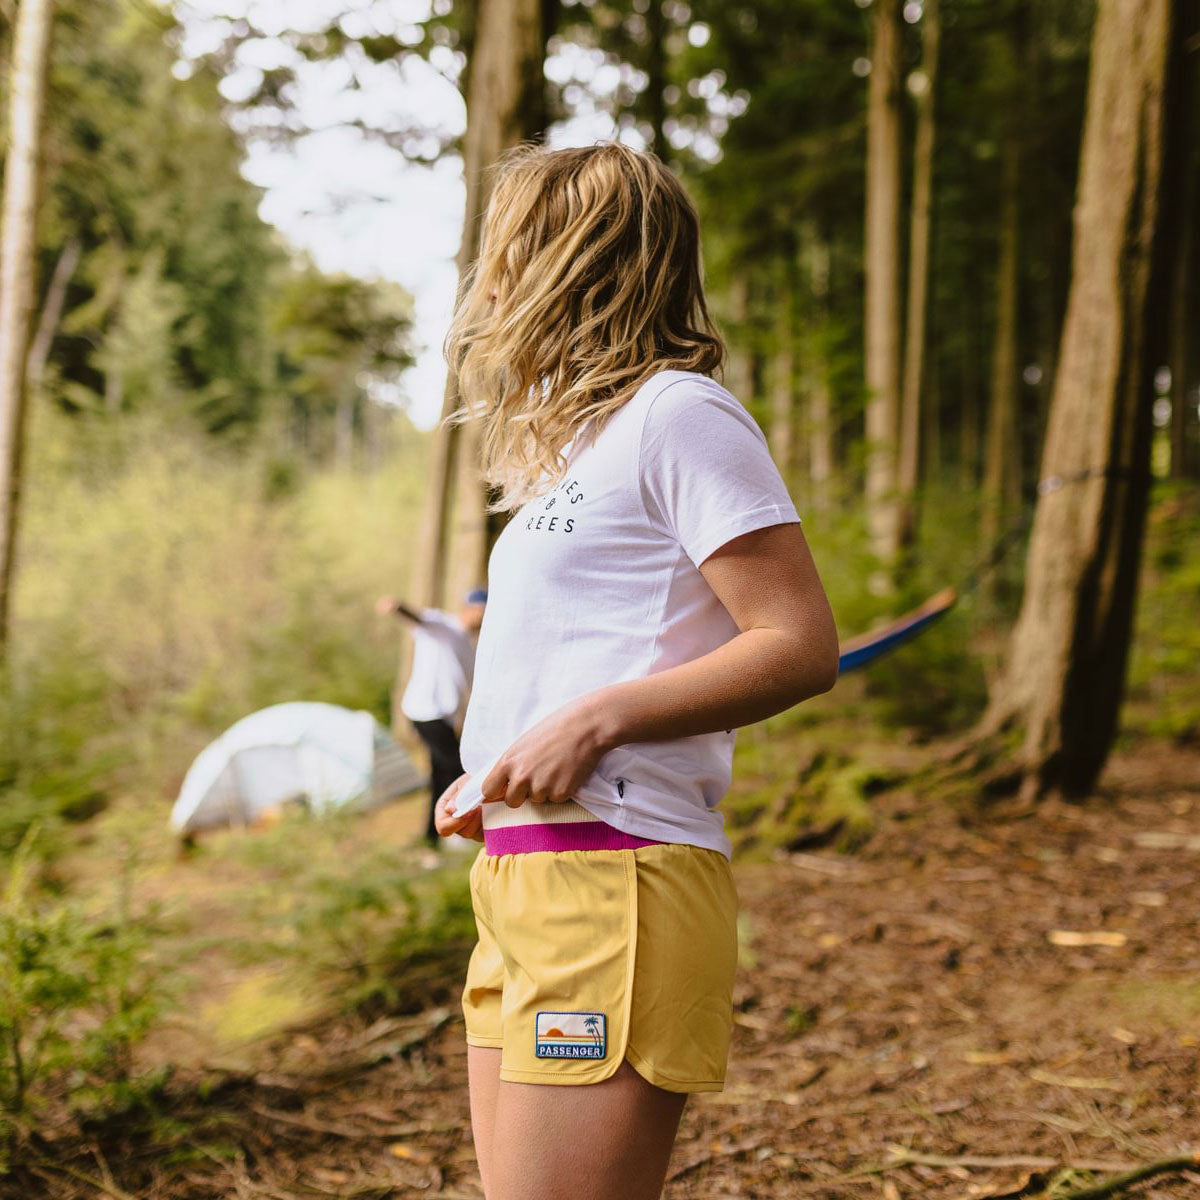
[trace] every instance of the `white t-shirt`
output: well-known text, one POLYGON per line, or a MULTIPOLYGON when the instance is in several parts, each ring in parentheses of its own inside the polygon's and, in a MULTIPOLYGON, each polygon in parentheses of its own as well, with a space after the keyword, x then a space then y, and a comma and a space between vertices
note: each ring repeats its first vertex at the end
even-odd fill
MULTIPOLYGON (((665 370, 650 378, 593 439, 582 435, 568 454, 569 468, 557 487, 517 511, 494 546, 489 565, 488 602, 476 657, 475 682, 463 730, 462 757, 471 778, 457 806, 464 811, 497 759, 521 734, 559 707, 596 688, 643 677, 698 658, 732 639, 740 631, 697 567, 728 541, 756 529, 800 520, 756 422, 724 388, 704 375, 665 370)), ((622 745, 606 755, 575 797, 588 812, 623 831, 639 836, 731 852, 718 806, 729 786, 735 734, 730 730, 678 739, 622 745)), ((484 806, 485 827, 494 805, 484 806)))
POLYGON ((471 639, 458 619, 437 609, 420 609, 421 624, 412 624, 411 631, 415 642, 411 673, 401 700, 401 711, 411 721, 430 721, 450 718, 455 715, 471 685, 475 652, 471 639))

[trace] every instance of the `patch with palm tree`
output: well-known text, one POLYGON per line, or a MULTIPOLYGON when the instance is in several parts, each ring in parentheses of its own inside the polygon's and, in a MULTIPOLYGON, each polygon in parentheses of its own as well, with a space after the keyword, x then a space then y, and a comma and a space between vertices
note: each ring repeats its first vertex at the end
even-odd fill
POLYGON ((599 1012, 539 1012, 536 1019, 535 1040, 536 1058, 603 1059, 607 1051, 606 1016, 599 1012))

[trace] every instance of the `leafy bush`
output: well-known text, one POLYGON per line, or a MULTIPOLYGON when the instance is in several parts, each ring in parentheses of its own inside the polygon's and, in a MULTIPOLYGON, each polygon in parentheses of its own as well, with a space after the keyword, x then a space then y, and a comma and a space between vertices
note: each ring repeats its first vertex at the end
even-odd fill
POLYGON ((335 813, 319 816, 294 811, 277 826, 248 839, 237 849, 241 857, 263 873, 263 887, 250 902, 257 926, 268 934, 259 951, 290 957, 303 974, 330 985, 344 1007, 409 1007, 454 976, 475 932, 464 867, 451 856, 442 870, 425 872, 417 865, 414 848, 382 844, 351 849, 353 814, 335 813))
POLYGON ((292 699, 320 700, 371 710, 386 721, 399 629, 373 614, 375 596, 404 588, 423 483, 422 436, 401 426, 386 470, 302 469, 291 463, 285 486, 272 453, 244 454, 164 424, 155 414, 123 416, 119 430, 100 417, 70 421, 48 411, 33 445, 7 674, 0 680, 0 857, 11 852, 32 820, 40 821, 47 846, 59 821, 93 813, 113 794, 161 803, 173 796, 192 757, 226 726, 255 709, 292 699))
POLYGON ((101 745, 95 734, 105 728, 105 680, 93 665, 79 661, 60 644, 52 644, 34 661, 18 650, 12 654, 0 677, 0 859, 14 851, 34 823, 41 825, 43 853, 54 841, 61 822, 85 820, 105 808, 113 771, 120 757, 114 747, 101 745))
POLYGON ((112 911, 95 916, 76 905, 41 896, 35 884, 33 846, 37 828, 29 832, 13 857, 0 902, 0 1128, 7 1122, 10 1133, 36 1112, 52 1084, 76 1104, 111 1103, 115 1097, 127 1101, 148 1081, 137 1078, 132 1049, 158 1018, 164 999, 160 974, 147 954, 153 929, 149 920, 130 915, 123 888, 112 911))
POLYGON ((1128 682, 1128 701, 1122 713, 1122 728, 1128 733, 1171 738, 1179 742, 1200 742, 1200 627, 1195 619, 1200 586, 1200 495, 1194 485, 1159 482, 1149 516, 1128 682))

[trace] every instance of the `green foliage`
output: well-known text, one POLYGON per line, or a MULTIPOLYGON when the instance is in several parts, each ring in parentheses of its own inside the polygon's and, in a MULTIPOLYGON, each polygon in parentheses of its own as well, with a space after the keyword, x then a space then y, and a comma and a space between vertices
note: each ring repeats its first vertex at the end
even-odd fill
POLYGON ((1128 734, 1170 738, 1180 743, 1200 743, 1200 626, 1196 621, 1197 599, 1200 594, 1200 558, 1195 551, 1200 542, 1200 497, 1194 484, 1160 483, 1150 511, 1127 688, 1128 700, 1122 716, 1122 729, 1128 734))
POLYGON ((432 981, 439 985, 463 962, 475 938, 474 918, 464 873, 448 871, 447 876, 417 883, 402 875, 394 858, 382 857, 373 862, 357 864, 352 875, 329 876, 316 880, 292 920, 307 969, 341 976, 338 991, 346 1006, 383 1008, 390 1011, 420 1006, 423 989, 432 981))
POLYGON ((153 925, 145 918, 133 918, 122 895, 109 913, 93 914, 79 904, 51 900, 39 894, 35 885, 34 831, 29 833, 11 860, 0 904, 0 1110, 0 1131, 30 1116, 53 1084, 77 1104, 129 1102, 154 1081, 137 1077, 132 1050, 158 1018, 162 1004, 160 978, 147 953, 153 925))
POLYGON ((47 646, 43 656, 33 663, 22 653, 12 654, 0 677, 0 859, 14 851, 32 824, 42 825, 42 845, 54 846, 61 822, 87 820, 105 807, 111 775, 119 756, 113 749, 99 746, 92 735, 104 725, 105 680, 93 664, 77 660, 68 648, 56 643, 47 646))
POLYGON ((825 726, 818 731, 802 731, 804 723, 793 713, 768 720, 755 742, 744 741, 738 746, 737 774, 761 775, 763 785, 736 788, 724 803, 736 854, 763 854, 782 848, 796 849, 832 845, 844 852, 851 852, 867 842, 875 826, 869 799, 888 779, 860 748, 856 751, 825 726))
POLYGON ((180 80, 172 74, 174 23, 166 11, 116 0, 63 4, 52 65, 48 106, 49 202, 42 229, 46 275, 67 239, 80 238, 85 252, 71 287, 45 390, 67 409, 160 409, 191 417, 208 431, 253 427, 269 383, 270 359, 264 339, 269 270, 281 259, 270 232, 257 215, 259 192, 240 176, 241 147, 223 119, 223 103, 211 77, 180 80))
POLYGON ((287 699, 310 699, 368 708, 386 722, 398 630, 372 612, 375 596, 403 589, 412 550, 414 516, 423 487, 422 437, 409 427, 384 429, 389 470, 365 473, 287 466, 291 483, 264 499, 264 484, 280 461, 214 448, 201 434, 167 430, 153 417, 88 422, 43 412, 32 448, 11 654, 0 692, 0 851, 12 848, 32 819, 51 826, 102 806, 107 796, 131 791, 161 809, 173 796, 192 757, 222 729, 250 711, 287 699))
POLYGON ((301 402, 323 418, 348 400, 361 410, 367 388, 391 380, 409 360, 410 302, 400 288, 324 277, 308 264, 292 264, 257 211, 262 195, 241 173, 243 147, 229 125, 217 78, 211 71, 175 71, 178 28, 167 10, 120 0, 66 0, 61 9, 52 65, 48 109, 48 201, 42 222, 42 273, 48 279, 64 245, 77 239, 83 254, 70 286, 42 390, 69 413, 156 413, 241 442, 277 434, 301 402), (328 320, 329 340, 311 345, 315 327, 328 320))
POLYGON ((320 984, 337 995, 340 1004, 348 1008, 385 1007, 390 1011, 419 1005, 431 983, 439 988, 461 963, 474 940, 474 922, 463 863, 450 854, 442 870, 421 871, 412 847, 372 844, 347 853, 358 817, 351 813, 335 812, 318 816, 295 810, 276 826, 226 848, 258 873, 263 885, 246 899, 265 941, 254 952, 254 958, 288 959, 310 986, 320 984))

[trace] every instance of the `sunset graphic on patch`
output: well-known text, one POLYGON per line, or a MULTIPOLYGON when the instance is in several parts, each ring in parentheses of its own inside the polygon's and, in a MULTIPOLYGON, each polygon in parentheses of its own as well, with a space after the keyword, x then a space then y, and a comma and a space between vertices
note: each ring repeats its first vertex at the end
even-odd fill
POLYGON ((606 1018, 603 1012, 542 1012, 537 1014, 535 1037, 535 1053, 537 1058, 588 1059, 603 1059, 607 1053, 606 1018))

